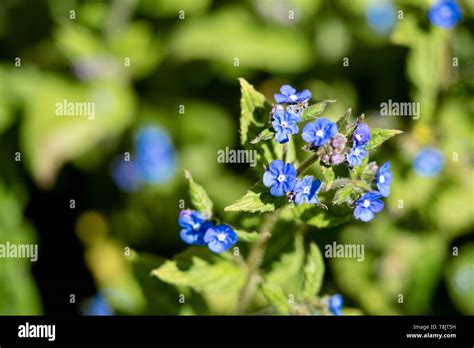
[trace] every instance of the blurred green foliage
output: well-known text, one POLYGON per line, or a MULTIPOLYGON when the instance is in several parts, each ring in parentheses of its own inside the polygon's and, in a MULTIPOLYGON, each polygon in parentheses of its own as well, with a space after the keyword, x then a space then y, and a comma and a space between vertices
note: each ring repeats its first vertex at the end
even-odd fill
MULTIPOLYGON (((269 285, 261 289, 249 308, 251 312, 267 311, 271 303, 278 313, 289 313, 287 294, 296 294, 300 301, 320 288, 323 293, 341 292, 350 308, 347 313, 384 314, 412 314, 453 313, 474 314, 473 235, 474 220, 473 143, 474 86, 473 1, 461 1, 465 17, 452 32, 431 26, 426 16, 430 1, 396 0, 393 5, 405 14, 390 35, 381 38, 370 31, 363 14, 372 1, 255 0, 232 2, 212 0, 132 0, 97 2, 73 0, 23 1, 5 0, 0 3, 0 132, 2 173, 0 177, 0 242, 34 243, 36 222, 23 213, 33 194, 32 185, 52 194, 68 190, 56 180, 71 166, 88 184, 83 190, 94 210, 106 221, 109 233, 86 240, 78 229, 61 233, 77 233, 85 245, 84 258, 98 289, 104 292, 118 314, 233 314, 246 271, 228 256, 217 257, 204 250, 186 249, 179 239, 177 219, 182 201, 190 206, 183 169, 188 169, 212 199, 217 219, 242 227, 244 233, 259 230, 262 217, 244 212, 224 212, 224 208, 236 201, 260 177, 262 169, 216 162, 217 150, 235 148, 259 135, 237 129, 240 110, 238 77, 245 77, 269 100, 284 82, 312 90, 316 101, 334 99, 338 101, 327 105, 322 114, 335 122, 350 107, 354 116, 364 113, 371 128, 403 129, 404 134, 388 142, 390 148, 375 155, 380 163, 390 159, 394 176, 392 192, 381 215, 370 224, 354 223, 342 209, 324 216, 311 210, 283 215, 269 241, 262 265, 269 285), (172 180, 128 195, 115 190, 108 203, 103 200, 112 192, 98 179, 105 177, 112 187, 110 167, 114 157, 130 150, 135 130, 148 123, 164 125, 173 139, 179 168, 172 180), (326 272, 319 285, 321 259, 314 250, 304 250, 303 240, 321 245, 331 242, 365 244, 365 262, 349 259, 324 259, 326 272), (410 164, 418 151, 426 145, 436 146, 445 156, 445 167, 437 177, 419 177, 410 164), (96 115, 94 119, 55 116, 55 104, 64 100, 96 102, 96 115), (421 103, 421 116, 417 121, 409 117, 379 117, 380 103, 388 100, 421 103), (298 231, 294 222, 308 222, 308 230, 298 231), (13 160, 16 152, 21 152, 21 164, 13 160), (309 271, 317 282, 304 281, 309 271), (186 296, 185 304, 178 302, 180 293, 186 296), (125 248, 131 248, 131 255, 124 257, 125 248), (16 57, 21 58, 21 66, 15 66, 16 57), (350 66, 342 65, 347 56, 350 66)), ((0 314, 39 314, 43 309, 28 260, 2 259, 0 263, 0 314)), ((259 145, 259 155, 268 159, 282 156, 263 143, 259 145)), ((249 115, 249 126, 268 122, 262 115, 249 115)), ((298 142, 288 155, 303 154, 298 142)), ((312 174, 327 178, 331 175, 316 168, 312 174)), ((241 242, 241 253, 246 257, 248 246, 241 242)), ((268 110, 262 97, 255 102, 268 110)))

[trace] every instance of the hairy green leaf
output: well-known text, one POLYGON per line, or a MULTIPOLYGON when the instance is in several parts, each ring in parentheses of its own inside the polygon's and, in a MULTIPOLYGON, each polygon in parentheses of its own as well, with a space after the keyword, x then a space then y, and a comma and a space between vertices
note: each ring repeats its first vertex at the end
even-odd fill
POLYGON ((336 192, 333 199, 333 204, 338 205, 340 205, 346 202, 351 198, 351 194, 354 190, 354 186, 351 184, 346 184, 346 185, 336 191, 336 192))
POLYGON ((344 115, 339 118, 337 122, 338 132, 344 135, 347 135, 347 131, 351 114, 352 110, 350 107, 344 114, 344 115))
POLYGON ((252 243, 258 240, 260 235, 259 234, 258 232, 248 232, 241 230, 234 230, 238 237, 238 240, 241 242, 247 242, 252 243))
POLYGON ((304 110, 301 116, 301 122, 304 122, 315 118, 319 115, 322 114, 328 104, 336 102, 336 100, 326 100, 313 104, 304 110))
POLYGON ((249 142, 252 144, 256 144, 260 142, 261 141, 269 140, 273 138, 275 134, 276 133, 268 128, 266 128, 261 132, 252 140, 249 142))
POLYGON ((303 288, 302 292, 304 300, 308 300, 313 298, 319 293, 322 283, 325 269, 324 264, 323 258, 321 252, 316 244, 312 243, 311 242, 309 251, 304 269, 305 279, 303 284, 303 288))
POLYGON ((264 213, 265 212, 270 212, 284 205, 287 200, 283 197, 275 197, 270 194, 269 189, 262 184, 258 182, 252 189, 248 190, 246 194, 235 202, 229 206, 225 207, 225 211, 243 211, 255 213, 256 212, 264 213))
POLYGON ((274 284, 268 283, 264 283, 261 287, 262 292, 268 301, 276 310, 280 314, 289 314, 290 310, 290 305, 286 296, 283 290, 280 286, 274 284))
POLYGON ((194 207, 204 215, 208 218, 212 216, 213 207, 213 203, 209 197, 207 193, 203 187, 195 182, 190 172, 185 169, 185 176, 189 183, 189 190, 191 201, 194 207))
POLYGON ((335 175, 333 170, 332 167, 327 167, 321 166, 322 173, 324 177, 324 179, 325 187, 326 191, 330 190, 333 182, 335 178, 335 175))
POLYGON ((264 125, 260 120, 265 108, 267 103, 264 96, 259 92, 250 84, 243 78, 239 78, 241 89, 241 98, 240 103, 241 109, 240 126, 241 144, 245 144, 248 140, 249 136, 249 129, 252 124, 262 127, 264 125))
POLYGON ((297 298, 299 297, 302 283, 302 274, 301 270, 304 264, 304 250, 303 237, 299 234, 295 235, 294 249, 291 251, 282 255, 279 261, 273 263, 271 271, 265 277, 266 282, 280 286, 287 294, 292 294, 297 298))
POLYGON ((403 131, 394 129, 386 129, 374 128, 370 130, 371 138, 367 148, 368 151, 371 151, 377 148, 383 143, 394 136, 403 133, 403 131))
POLYGON ((224 255, 216 255, 206 249, 200 248, 192 247, 175 256, 174 260, 169 260, 165 262, 159 267, 153 270, 151 274, 164 282, 179 287, 190 288, 203 295, 209 305, 217 310, 230 313, 236 306, 240 289, 243 285, 245 278, 245 273, 241 267, 234 261, 232 256, 224 255))

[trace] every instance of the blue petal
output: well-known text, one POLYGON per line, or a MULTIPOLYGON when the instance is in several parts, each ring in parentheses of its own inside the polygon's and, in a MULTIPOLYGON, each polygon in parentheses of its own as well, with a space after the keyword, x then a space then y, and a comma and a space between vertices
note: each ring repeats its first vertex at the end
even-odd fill
POLYGON ((285 84, 280 88, 280 92, 284 95, 289 96, 296 93, 296 89, 287 84, 285 84))
POLYGON ((221 242, 216 239, 214 239, 208 244, 208 248, 213 252, 218 254, 228 249, 225 244, 221 242))
POLYGON ((312 98, 312 96, 311 92, 307 89, 306 89, 301 92, 297 93, 297 97, 299 101, 303 101, 308 100, 312 98))
POLYGON ((279 184, 275 184, 271 187, 270 192, 273 196, 284 196, 283 185, 279 184))
POLYGON ((285 131, 277 132, 276 133, 275 138, 277 142, 281 144, 285 143, 289 141, 289 138, 287 133, 286 130, 285 131))
POLYGON ((311 122, 307 124, 306 124, 304 128, 303 127, 302 138, 307 142, 312 144, 315 139, 316 135, 315 134, 316 130, 316 126, 315 123, 311 122))
POLYGON ((283 103, 287 102, 288 98, 288 97, 282 94, 274 94, 274 100, 278 103, 283 103))
POLYGON ((279 175, 282 172, 285 165, 285 163, 281 160, 273 160, 270 165, 269 167, 273 174, 279 175))
POLYGON ((295 196, 294 200, 295 204, 300 205, 303 203, 304 195, 302 192, 299 192, 295 194, 295 196))
POLYGON ((363 207, 358 206, 357 208, 356 206, 356 210, 359 209, 358 216, 359 214, 359 219, 364 222, 367 222, 372 220, 374 216, 374 213, 368 209, 363 207))
POLYGON ((380 192, 384 197, 388 197, 390 194, 390 185, 386 183, 377 183, 377 187, 380 192))
POLYGON ((270 171, 266 171, 263 176, 263 182, 266 187, 270 187, 275 183, 276 179, 274 175, 270 171))
POLYGON ((379 200, 373 200, 368 208, 374 213, 380 212, 384 207, 384 205, 383 201, 379 200))
POLYGON ((180 236, 182 240, 186 243, 191 245, 195 243, 196 238, 196 234, 193 230, 187 229, 182 229, 180 232, 180 236))

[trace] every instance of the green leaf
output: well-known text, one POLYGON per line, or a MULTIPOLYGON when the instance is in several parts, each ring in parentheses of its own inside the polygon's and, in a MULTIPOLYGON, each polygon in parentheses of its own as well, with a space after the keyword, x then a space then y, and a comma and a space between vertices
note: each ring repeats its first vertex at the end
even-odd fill
MULTIPOLYGON (((230 5, 229 1, 229 6, 218 7, 201 16, 189 15, 192 20, 184 20, 177 26, 173 26, 168 41, 168 50, 174 59, 181 61, 190 61, 195 60, 210 61, 228 76, 235 76, 237 71, 253 69, 273 73, 277 75, 304 71, 315 62, 311 43, 308 36, 300 35, 297 27, 288 26, 272 25, 263 21, 256 21, 252 13, 240 4, 230 5), (239 68, 234 67, 235 57, 239 58, 239 68)), ((298 13, 305 13, 295 8, 298 13)), ((186 10, 186 19, 188 19, 188 14, 186 10)), ((176 10, 174 17, 178 15, 176 10)), ((178 7, 185 10, 185 7, 178 7)))
POLYGON ((191 201, 194 207, 204 215, 208 218, 212 216, 213 207, 213 203, 209 197, 207 193, 203 187, 195 182, 190 172, 185 169, 185 176, 189 183, 189 190, 191 201))
POLYGON ((162 281, 178 287, 182 287, 189 288, 203 295, 210 307, 220 312, 231 313, 236 308, 239 292, 244 283, 245 275, 242 268, 233 260, 233 256, 223 254, 216 255, 204 248, 192 247, 175 256, 173 260, 168 260, 159 267, 153 270, 151 274, 162 281))
POLYGON ((367 148, 368 151, 371 151, 377 148, 383 143, 394 136, 403 133, 403 131, 394 129, 386 129, 374 128, 370 130, 371 138, 367 148))
POLYGON ((354 186, 352 184, 348 184, 343 187, 337 190, 334 196, 333 200, 333 204, 336 205, 340 205, 346 202, 351 199, 351 194, 354 190, 354 186))
POLYGON ((252 243, 258 240, 260 236, 258 232, 248 232, 241 230, 234 230, 238 237, 238 241, 241 242, 247 242, 252 243))
POLYGON ((296 234, 294 242, 294 248, 289 252, 282 255, 279 261, 273 263, 271 271, 264 277, 266 282, 280 286, 287 294, 294 294, 297 299, 300 294, 301 286, 303 279, 301 270, 304 265, 304 247, 303 238, 300 234, 296 234))
POLYGON ((322 255, 317 245, 311 242, 309 252, 304 269, 305 279, 303 284, 303 288, 302 292, 304 300, 309 300, 315 297, 320 291, 323 279, 325 269, 322 255))
POLYGON ((260 142, 260 141, 264 141, 269 140, 273 138, 275 134, 276 133, 268 128, 266 128, 261 132, 252 140, 249 142, 252 144, 256 144, 260 142))
POLYGON ((327 210, 323 210, 322 208, 316 206, 308 205, 303 205, 301 206, 296 206, 293 210, 297 217, 302 221, 310 225, 314 226, 318 228, 329 228, 334 227, 353 220, 353 212, 350 208, 343 206, 335 207, 331 207, 327 210))
POLYGON ((355 167, 350 170, 350 175, 351 179, 356 179, 361 178, 361 177, 365 170, 369 160, 369 156, 366 156, 362 161, 361 165, 355 167))
POLYGON ((335 178, 335 175, 333 170, 332 167, 327 167, 321 166, 322 173, 324 177, 325 189, 326 191, 330 190, 333 182, 335 178))
POLYGON ((247 142, 249 135, 249 129, 251 124, 255 124, 260 127, 264 125, 258 120, 263 112, 264 108, 267 103, 264 96, 260 92, 256 91, 254 87, 250 84, 243 78, 239 78, 241 89, 241 98, 240 103, 241 109, 240 126, 241 144, 245 144, 247 142), (256 113, 260 113, 260 115, 256 115, 256 113))
POLYGON ((326 100, 313 104, 304 110, 302 114, 300 122, 304 122, 315 118, 319 115, 322 114, 328 104, 336 102, 336 100, 326 100))
POLYGON ((290 310, 290 305, 286 296, 283 290, 280 286, 274 284, 268 283, 264 283, 261 287, 262 292, 268 301, 276 310, 280 314, 289 314, 290 310))
POLYGON ((350 107, 344 114, 344 115, 339 118, 337 122, 338 132, 344 135, 347 135, 346 131, 347 131, 352 110, 350 107))
POLYGON ((269 189, 262 184, 258 182, 252 189, 248 190, 246 194, 235 202, 229 206, 225 207, 225 211, 244 211, 253 213, 257 212, 261 213, 274 211, 276 209, 284 205, 286 201, 285 197, 275 197, 270 194, 269 189))

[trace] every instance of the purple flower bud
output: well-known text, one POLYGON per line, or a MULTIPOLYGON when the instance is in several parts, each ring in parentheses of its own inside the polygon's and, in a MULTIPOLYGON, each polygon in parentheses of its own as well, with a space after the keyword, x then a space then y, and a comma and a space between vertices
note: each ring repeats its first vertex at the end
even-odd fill
POLYGON ((331 141, 331 145, 334 149, 338 150, 342 150, 345 146, 347 141, 346 137, 341 134, 338 134, 334 136, 331 141))
POLYGON ((336 165, 337 165, 341 163, 345 160, 345 155, 340 153, 336 153, 338 154, 333 154, 331 157, 331 164, 336 165))

